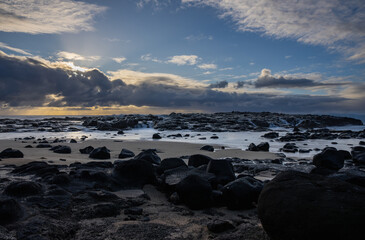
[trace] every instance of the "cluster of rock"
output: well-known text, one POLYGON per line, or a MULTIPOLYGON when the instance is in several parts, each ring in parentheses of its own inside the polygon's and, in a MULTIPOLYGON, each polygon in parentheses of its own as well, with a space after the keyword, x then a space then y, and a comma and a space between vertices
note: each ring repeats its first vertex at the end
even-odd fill
POLYGON ((73 117, 37 119, 0 119, 0 132, 12 132, 17 131, 32 130, 52 132, 63 132, 80 131, 81 126, 104 131, 115 131, 145 126, 150 126, 160 130, 180 130, 185 129, 193 131, 209 131, 214 132, 231 131, 231 132, 256 130, 257 131, 265 131, 272 127, 280 127, 291 128, 296 127, 305 129, 320 128, 333 126, 360 125, 364 124, 360 120, 352 118, 331 116, 327 115, 308 115, 286 114, 263 112, 227 112, 223 113, 205 114, 207 113, 172 113, 169 115, 141 115, 137 114, 89 117, 73 117))
POLYGON ((308 115, 286 114, 263 112, 259 113, 251 112, 226 112, 224 113, 205 114, 203 113, 190 113, 186 114, 178 113, 172 113, 168 116, 164 116, 161 120, 155 123, 154 128, 161 130, 175 130, 188 129, 192 131, 208 131, 212 132, 233 131, 267 130, 271 127, 280 127, 291 128, 295 127, 307 129, 328 127, 333 126, 358 125, 363 125, 362 121, 357 119, 324 115, 308 115))

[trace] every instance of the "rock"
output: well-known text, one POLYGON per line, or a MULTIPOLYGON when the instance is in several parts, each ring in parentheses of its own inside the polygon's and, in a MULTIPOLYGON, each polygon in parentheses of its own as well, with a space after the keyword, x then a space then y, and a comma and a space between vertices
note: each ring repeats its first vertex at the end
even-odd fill
POLYGON ((55 153, 57 153, 70 154, 71 152, 71 148, 68 146, 63 146, 59 145, 54 147, 53 147, 49 150, 51 150, 55 153))
POLYGON ((261 142, 261 143, 257 145, 257 146, 253 143, 250 144, 247 150, 250 151, 269 151, 269 143, 267 142, 261 142))
POLYGON ((71 181, 71 177, 66 173, 60 173, 56 175, 50 180, 51 185, 52 184, 61 185, 66 185, 70 183, 71 181))
POLYGON ((212 159, 208 164, 206 172, 215 174, 216 178, 215 186, 219 184, 224 185, 236 179, 234 172, 233 166, 231 162, 227 160, 216 160, 212 159))
POLYGON ((365 145, 365 141, 361 141, 360 140, 359 145, 365 145))
POLYGON ((24 156, 24 155, 21 151, 10 148, 8 148, 4 150, 0 153, 0 158, 23 158, 24 156))
POLYGON ((110 159, 110 150, 108 149, 104 146, 104 147, 97 148, 95 149, 91 152, 90 151, 89 158, 98 159, 110 159))
POLYGON ((11 183, 5 188, 4 193, 5 194, 9 196, 22 197, 30 196, 32 195, 36 195, 42 193, 42 186, 39 184, 35 182, 29 181, 21 181, 17 182, 13 182, 11 183))
POLYGON ((94 204, 87 206, 85 206, 78 210, 75 214, 79 219, 90 219, 99 218, 114 217, 120 214, 120 209, 117 205, 113 203, 108 202, 106 203, 100 203, 94 204))
POLYGON ((35 147, 38 148, 50 148, 53 146, 51 145, 46 143, 43 143, 39 144, 35 147))
POLYGON ((328 148, 321 152, 322 153, 316 154, 313 158, 313 164, 318 167, 326 168, 334 170, 338 170, 342 168, 344 165, 344 158, 343 154, 338 152, 337 150, 329 148, 328 148))
POLYGON ((177 168, 183 166, 187 167, 186 163, 180 158, 167 158, 162 160, 160 165, 157 169, 157 173, 161 175, 162 174, 167 170, 177 168))
POLYGON ((31 145, 27 145, 23 148, 33 148, 33 146, 31 145))
POLYGON ((352 159, 352 156, 350 152, 345 150, 338 150, 338 153, 342 155, 345 161, 346 160, 352 159))
POLYGON ((162 137, 158 134, 160 133, 155 133, 154 135, 153 133, 152 139, 161 139, 162 137))
POLYGON ((261 137, 272 139, 278 138, 279 137, 279 133, 275 132, 269 132, 265 134, 261 137))
POLYGON ((253 202, 257 202, 260 193, 263 187, 263 183, 259 180, 252 178, 254 177, 245 176, 234 181, 226 185, 222 188, 223 198, 226 204, 229 209, 248 209, 253 207, 253 202))
POLYGON ((83 154, 90 154, 94 149, 94 147, 90 146, 86 147, 82 149, 79 149, 80 153, 83 154))
POLYGON ((16 221, 22 217, 23 213, 22 209, 18 202, 14 199, 10 198, 6 198, 2 197, 1 199, 0 197, 0 225, 5 225, 16 222, 16 221))
POLYGON ((209 145, 206 145, 202 147, 201 146, 200 150, 206 150, 204 151, 214 152, 214 147, 209 145))
POLYGON ((207 227, 209 231, 213 232, 214 233, 219 233, 234 229, 236 228, 234 226, 230 221, 226 220, 215 219, 208 223, 207 227))
POLYGON ((188 162, 188 166, 198 167, 202 165, 208 164, 208 163, 213 159, 209 157, 204 155, 199 154, 195 154, 190 156, 188 162))
POLYGON ((134 207, 130 207, 132 208, 128 208, 124 210, 124 214, 127 215, 142 215, 143 211, 143 209, 142 208, 134 207))
POLYGON ((116 178, 118 182, 121 186, 130 187, 134 186, 141 187, 146 184, 155 184, 157 181, 154 171, 153 165, 149 162, 145 160, 129 160, 127 161, 123 161, 115 165, 112 175, 116 178))
POLYGON ((117 133, 117 134, 122 135, 124 134, 124 131, 123 130, 119 130, 117 133))
POLYGON ((130 158, 135 156, 135 154, 131 151, 127 149, 125 149, 123 148, 120 153, 118 157, 119 159, 130 158))
POLYGON ((286 143, 280 150, 284 152, 293 153, 298 152, 298 148, 295 143, 286 143))
POLYGON ((60 171, 58 169, 56 166, 47 164, 46 162, 35 161, 16 167, 12 172, 12 173, 24 175, 34 174, 39 177, 46 177, 51 175, 56 174, 60 171))
POLYGON ((209 138, 213 139, 219 139, 219 137, 215 135, 214 135, 209 138))
POLYGON ((70 143, 76 143, 78 142, 74 139, 72 139, 71 138, 70 143))
POLYGON ((160 157, 156 154, 156 150, 154 149, 146 149, 148 150, 144 150, 136 156, 133 158, 136 160, 144 160, 149 162, 153 164, 159 165, 161 162, 161 161, 160 157))
POLYGON ((260 195, 258 206, 258 214, 264 229, 268 234, 272 240, 290 240, 294 239, 298 240, 319 239, 359 239, 363 234, 363 224, 362 222, 365 217, 365 189, 355 185, 335 179, 328 178, 316 175, 292 171, 279 173, 273 180, 266 184, 260 195))
POLYGON ((181 182, 177 184, 176 188, 176 192, 178 193, 180 200, 190 208, 193 209, 202 209, 211 207, 212 197, 212 188, 209 182, 205 179, 200 176, 192 174, 186 177, 181 182))

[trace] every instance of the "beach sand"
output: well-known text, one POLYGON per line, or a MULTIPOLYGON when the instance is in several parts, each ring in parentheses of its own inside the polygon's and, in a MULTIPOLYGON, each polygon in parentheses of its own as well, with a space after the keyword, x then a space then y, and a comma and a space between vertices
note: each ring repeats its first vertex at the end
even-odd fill
POLYGON ((71 154, 63 154, 55 153, 47 148, 35 148, 39 143, 33 143, 33 140, 24 141, 22 140, 0 140, 0 151, 9 148, 20 150, 24 154, 24 158, 12 158, 2 159, 0 165, 5 165, 10 164, 21 165, 33 161, 45 161, 51 164, 61 164, 68 165, 75 162, 79 162, 84 163, 92 161, 116 161, 120 152, 123 148, 133 151, 136 155, 144 149, 156 149, 161 159, 173 157, 178 157, 187 156, 195 154, 201 154, 206 155, 215 159, 228 158, 236 158, 253 160, 254 159, 274 159, 279 157, 275 153, 265 152, 258 152, 244 151, 240 149, 222 149, 222 145, 211 145, 215 148, 214 152, 205 151, 199 149, 205 144, 196 144, 175 142, 159 141, 128 141, 106 140, 88 140, 76 143, 51 143, 52 146, 63 145, 70 146, 72 151, 71 154), (94 160, 89 158, 87 154, 80 154, 79 149, 87 147, 88 146, 93 146, 94 148, 106 146, 110 151, 111 159, 107 160, 94 160), (31 144, 34 148, 26 148, 24 147, 31 144))

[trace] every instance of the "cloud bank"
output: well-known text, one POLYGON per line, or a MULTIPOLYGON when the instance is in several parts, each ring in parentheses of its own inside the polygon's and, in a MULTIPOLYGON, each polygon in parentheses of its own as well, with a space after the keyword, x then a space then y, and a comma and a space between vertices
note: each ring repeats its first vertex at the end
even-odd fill
POLYGON ((34 34, 40 34, 44 33, 49 34, 71 32, 89 31, 93 30, 93 25, 92 27, 94 17, 105 11, 107 8, 100 6, 80 1, 66 0, 13 0, 9 1, 0 1, 0 31, 9 32, 20 32, 34 34))
POLYGON ((342 112, 340 111, 364 112, 363 107, 365 103, 364 98, 351 98, 335 96, 287 95, 252 93, 223 92, 218 89, 211 89, 211 87, 226 87, 226 82, 218 82, 216 86, 201 83, 197 81, 172 74, 135 72, 130 70, 121 70, 106 74, 97 69, 85 69, 85 71, 79 71, 72 68, 63 63, 51 62, 30 57, 16 57, 0 52, 0 103, 3 109, 14 107, 77 107, 114 106, 144 106, 165 109, 193 109, 203 111, 230 111, 234 110, 249 111, 311 112, 315 111, 320 112, 342 112))

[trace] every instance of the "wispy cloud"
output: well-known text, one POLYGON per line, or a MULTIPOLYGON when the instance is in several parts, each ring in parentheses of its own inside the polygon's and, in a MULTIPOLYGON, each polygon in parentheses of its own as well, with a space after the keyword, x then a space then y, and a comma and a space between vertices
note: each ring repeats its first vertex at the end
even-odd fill
POLYGON ((33 0, 13 0, 9 1, 0 1, 0 31, 9 32, 21 32, 33 34, 40 34, 44 33, 49 34, 68 32, 90 31, 93 30, 93 20, 95 16, 105 11, 106 7, 96 5, 80 1, 66 0, 49 0, 45 1, 33 0))
POLYGON ((209 87, 210 88, 226 88, 228 86, 228 82, 224 80, 225 81, 222 81, 210 84, 209 87))
POLYGON ((149 53, 144 55, 143 54, 140 58, 142 59, 140 60, 146 61, 150 61, 158 63, 162 63, 164 61, 157 59, 158 58, 151 56, 153 55, 149 53))
POLYGON ((124 62, 126 59, 125 57, 115 57, 117 58, 112 58, 115 62, 120 63, 124 62))
MULTIPOLYGON (((102 57, 98 56, 83 56, 79 54, 70 52, 62 51, 61 51, 57 53, 57 57, 58 56, 60 60, 64 60, 64 59, 68 60, 79 61, 96 61, 100 59, 102 57)), ((115 60, 114 58, 113 60, 115 60)))
POLYGON ((336 50, 345 54, 349 60, 353 60, 365 62, 365 21, 365 5, 363 0, 349 0, 345 1, 325 0, 318 1, 306 0, 299 1, 285 0, 280 0, 276 1, 268 0, 255 1, 249 0, 182 0, 182 3, 190 5, 208 5, 220 9, 222 12, 221 17, 230 17, 236 24, 239 31, 260 32, 268 36, 278 38, 291 38, 303 43, 324 46, 331 50, 336 50))
POLYGON ((199 57, 195 55, 177 55, 169 58, 168 63, 171 63, 179 65, 193 65, 197 64, 199 57))
POLYGON ((217 65, 215 64, 201 64, 197 66, 199 67, 198 68, 206 70, 209 69, 216 69, 217 67, 217 65))
POLYGON ((205 35, 203 34, 193 35, 194 34, 190 35, 186 37, 185 36, 185 40, 190 41, 194 41, 209 40, 213 40, 213 36, 211 35, 205 35))
POLYGON ((0 42, 0 48, 9 50, 13 52, 19 53, 25 55, 32 55, 28 52, 18 48, 12 47, 2 42, 0 42))

